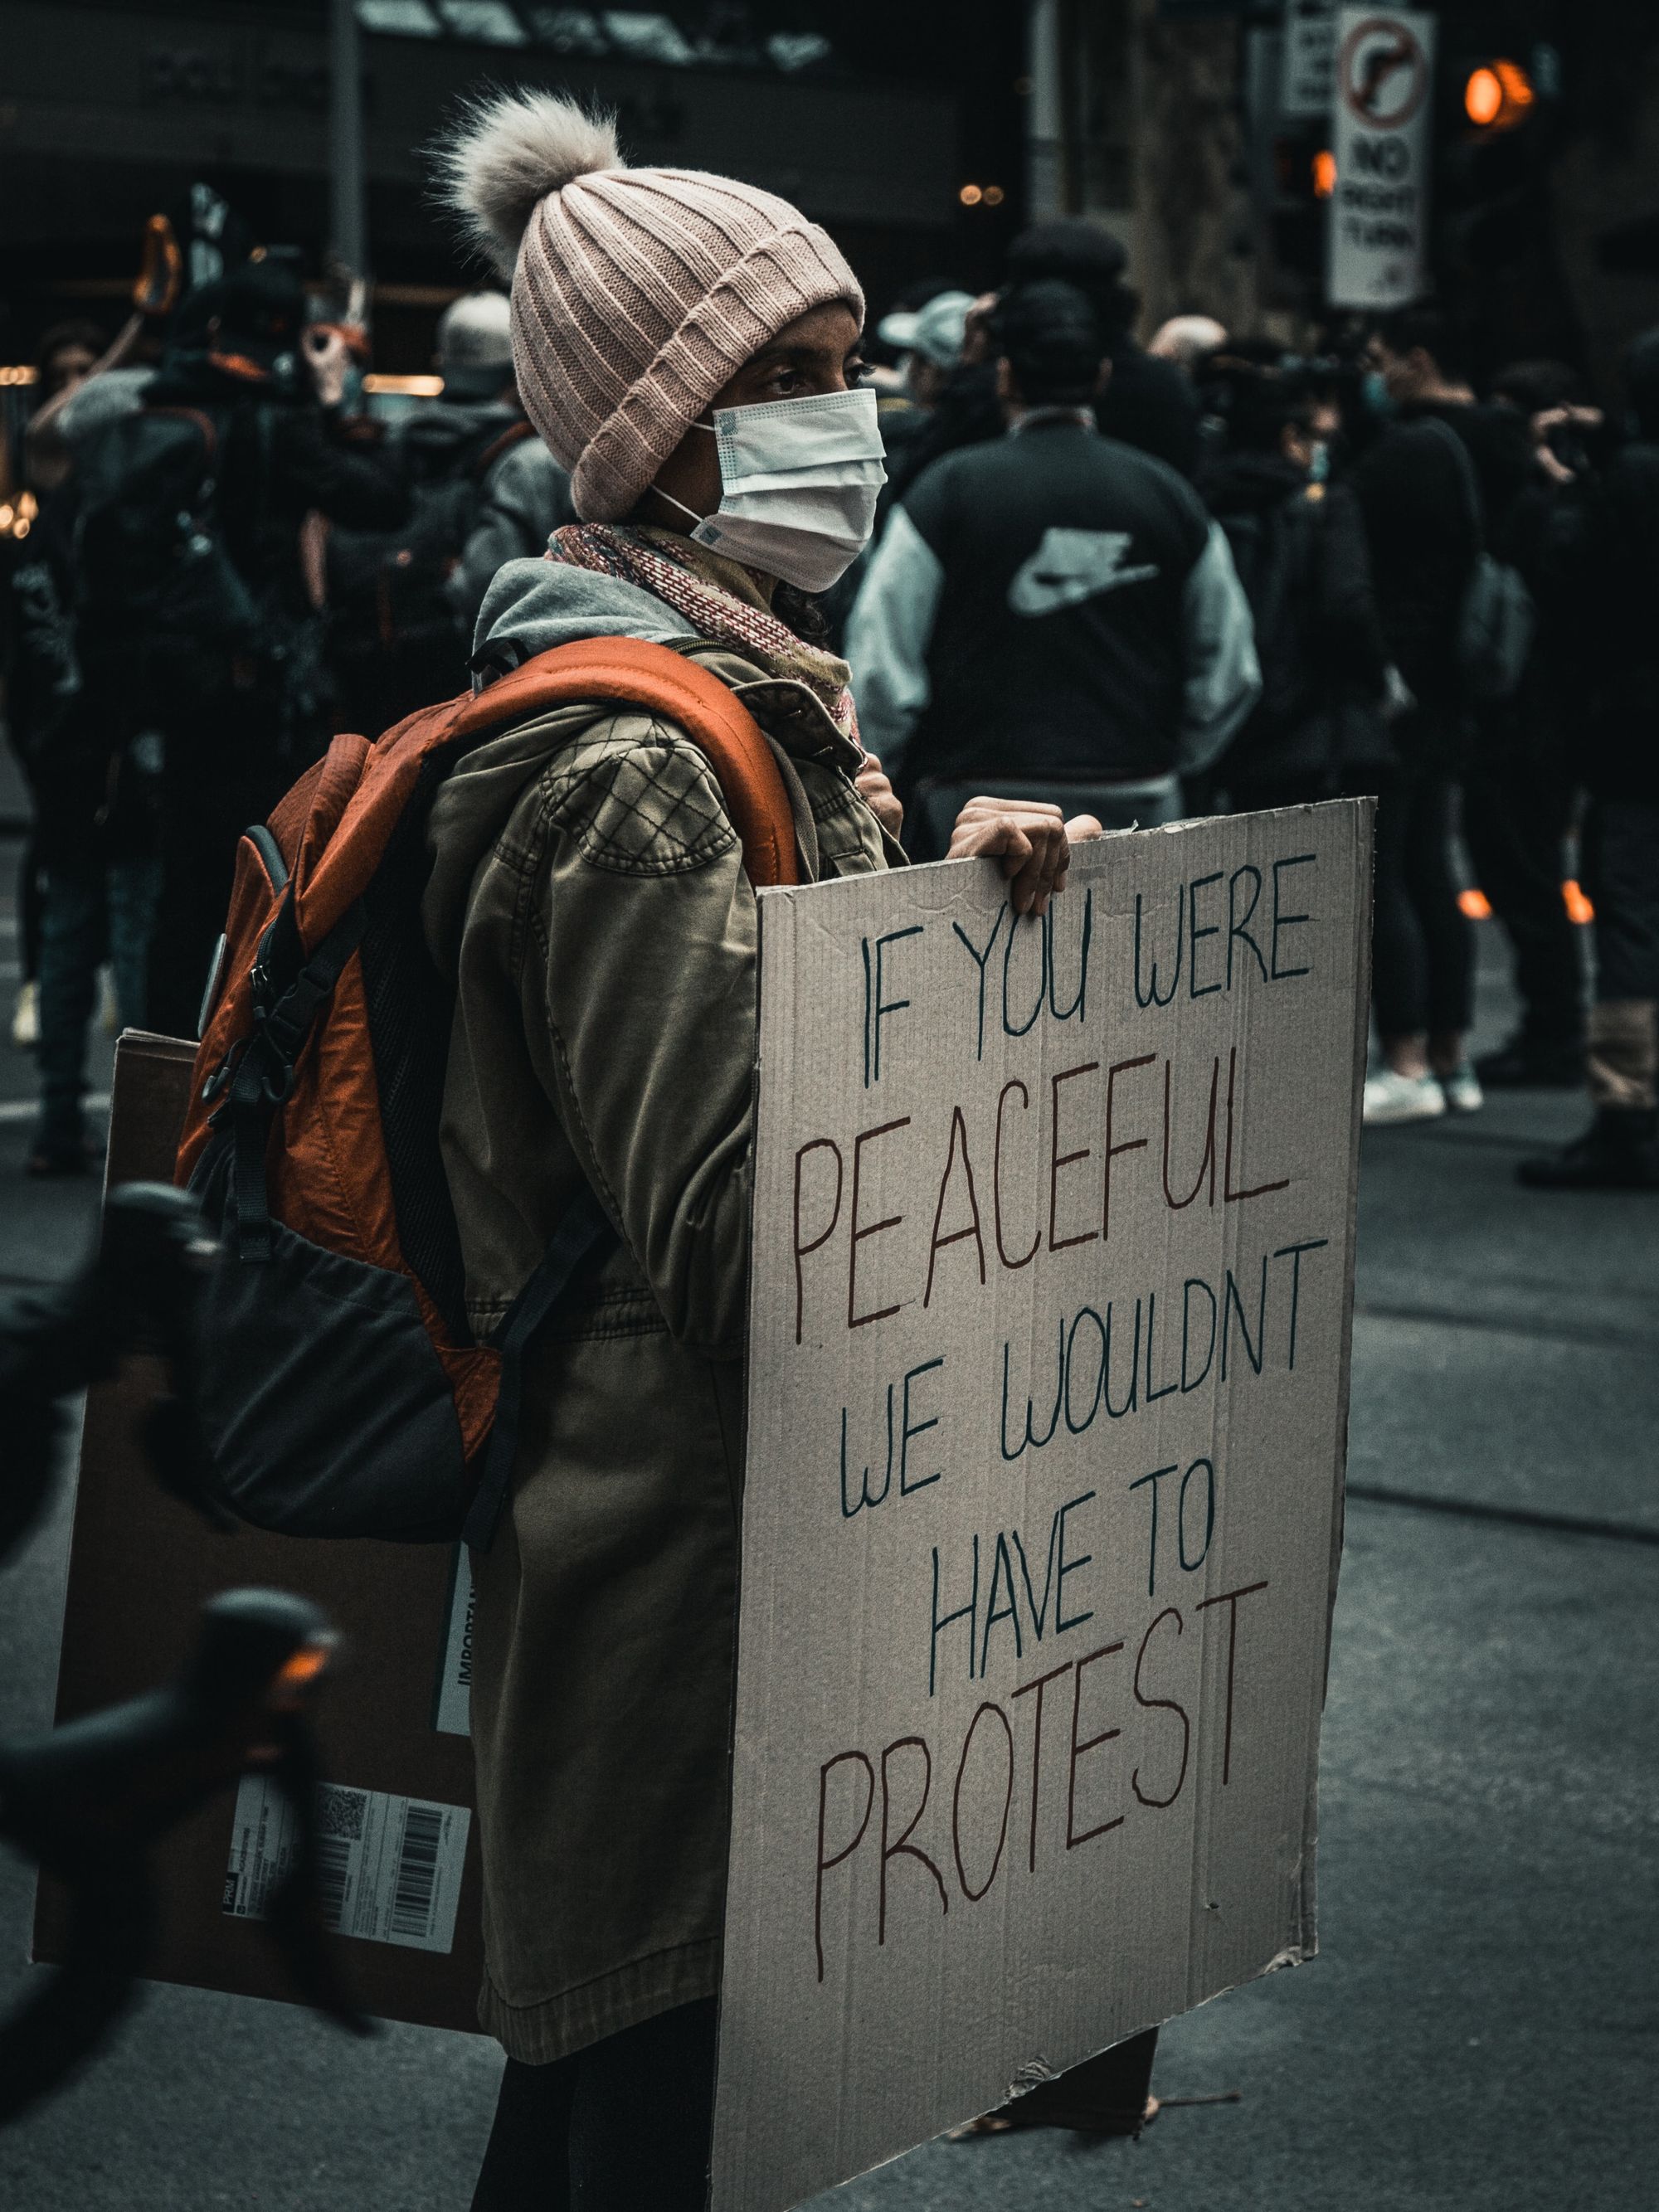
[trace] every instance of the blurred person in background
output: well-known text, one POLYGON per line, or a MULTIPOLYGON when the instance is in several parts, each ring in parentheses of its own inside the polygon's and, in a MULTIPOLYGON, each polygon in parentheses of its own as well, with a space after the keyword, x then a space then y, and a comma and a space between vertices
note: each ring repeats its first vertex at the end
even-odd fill
POLYGON ((965 312, 957 362, 945 374, 924 380, 929 402, 924 408, 905 396, 902 408, 884 404, 882 416, 888 479, 882 495, 881 520, 924 470, 947 453, 1000 437, 1005 426, 997 392, 995 363, 990 354, 986 325, 995 307, 996 295, 988 294, 973 301, 965 312))
POLYGON ((148 977, 146 1025, 167 1034, 191 1037, 228 897, 237 839, 246 824, 260 820, 327 738, 319 630, 300 556, 301 523, 312 509, 338 522, 372 526, 399 521, 407 503, 398 465, 342 414, 350 349, 339 331, 306 327, 303 288, 288 258, 275 252, 251 260, 181 302, 159 371, 136 408, 94 428, 75 445, 82 516, 76 594, 82 679, 99 711, 128 738, 153 734, 161 751, 161 889, 148 977))
POLYGON ((1359 503, 1350 488, 1328 480, 1329 414, 1316 392, 1295 374, 1223 356, 1212 358, 1210 374, 1227 386, 1228 442, 1201 480, 1206 502, 1225 533, 1251 610, 1262 695, 1213 773, 1237 811, 1291 805, 1370 789, 1394 757, 1386 726, 1387 656, 1359 503))
POLYGON ((1208 315, 1184 314, 1167 319, 1148 343, 1146 350, 1150 357, 1168 362, 1189 376, 1206 357, 1224 349, 1229 337, 1224 326, 1208 315))
MULTIPOLYGON (((26 538, 9 537, 0 543, 6 561, 3 643, 8 738, 27 785, 33 791, 35 755, 40 739, 38 699, 31 702, 31 654, 25 641, 30 624, 29 611, 38 595, 33 580, 41 548, 28 549, 26 538)), ((39 422, 82 384, 105 349, 105 336, 96 324, 77 319, 55 325, 44 333, 36 357, 36 406, 33 421, 39 422)), ((21 857, 18 882, 20 981, 11 1023, 12 1042, 21 1049, 33 1049, 40 1038, 38 987, 41 921, 40 863, 33 830, 21 857)), ((26 482, 38 501, 60 477, 27 464, 39 459, 26 449, 26 482)), ((57 599, 58 580, 48 560, 44 578, 52 602, 57 599)))
POLYGON ((526 419, 513 373, 508 301, 504 294, 490 291, 470 295, 447 309, 440 327, 440 359, 447 396, 463 404, 490 398, 512 417, 495 443, 486 451, 481 470, 481 494, 449 585, 450 600, 462 624, 469 656, 479 607, 497 570, 508 561, 545 553, 553 531, 576 520, 568 476, 526 419))
MULTIPOLYGON (((1400 309, 1379 319, 1364 346, 1364 403, 1383 427, 1420 428, 1437 420, 1459 437, 1474 466, 1486 522, 1494 539, 1501 538, 1512 504, 1530 480, 1532 460, 1526 422, 1512 406, 1480 402, 1470 380, 1468 344, 1450 317, 1437 306, 1426 303, 1400 309)), ((1449 514, 1446 477, 1427 465, 1428 444, 1396 440, 1390 451, 1395 463, 1408 465, 1449 514)))
MULTIPOLYGON (((1514 697, 1478 714, 1473 753, 1463 779, 1462 829, 1478 882, 1510 940, 1522 1016, 1513 1036, 1475 1063, 1484 1086, 1575 1087, 1584 1080, 1586 995, 1582 930, 1570 917, 1563 892, 1569 838, 1577 808, 1578 642, 1564 625, 1549 582, 1559 484, 1567 479, 1547 441, 1538 441, 1539 466, 1509 509, 1503 550, 1528 580, 1538 616, 1537 635, 1524 677, 1514 697)), ((1565 362, 1540 360, 1511 364, 1492 380, 1491 400, 1525 425, 1583 401, 1582 379, 1565 362)), ((1580 440, 1568 416, 1564 449, 1577 459, 1580 440)))
MULTIPOLYGON (((1151 454, 1189 477, 1200 459, 1199 404, 1189 377, 1170 359, 1156 359, 1138 345, 1132 331, 1139 303, 1125 281, 1127 255, 1118 239, 1088 217, 1060 217, 1033 225, 1017 237, 1010 251, 1004 289, 1044 281, 1069 282, 1089 300, 1101 326, 1113 374, 1096 402, 1097 424, 1103 434, 1151 454)), ((939 389, 929 420, 890 457, 889 498, 901 501, 908 487, 933 462, 966 446, 1000 440, 1006 428, 991 330, 999 296, 993 292, 975 301, 968 313, 959 364, 939 389)))
POLYGON ((443 392, 399 419, 391 441, 408 489, 408 508, 393 529, 331 528, 327 534, 325 578, 326 649, 335 693, 335 725, 376 735, 418 708, 454 696, 467 686, 477 614, 495 572, 508 560, 541 554, 555 528, 574 519, 567 478, 526 419, 514 380, 507 299, 499 291, 481 289, 452 302, 438 325, 438 359, 443 392))
MULTIPOLYGON (((933 292, 918 308, 898 308, 882 319, 877 334, 882 344, 897 355, 896 386, 878 392, 878 415, 887 475, 878 500, 872 546, 878 541, 897 497, 931 454, 936 413, 959 374, 969 314, 975 305, 972 295, 948 288, 933 292)), ((842 578, 818 598, 830 645, 844 652, 847 625, 868 566, 872 548, 866 548, 842 578)))
POLYGON ((912 407, 930 413, 937 405, 952 372, 960 362, 969 312, 974 305, 974 296, 963 290, 946 289, 935 294, 920 308, 896 310, 883 319, 878 327, 878 337, 897 355, 901 391, 912 407))
POLYGON ((137 407, 155 373, 154 362, 140 359, 141 343, 156 327, 152 319, 139 312, 131 317, 108 345, 95 325, 78 322, 59 326, 42 341, 42 356, 64 331, 71 334, 69 349, 57 354, 58 369, 49 380, 43 367, 40 384, 40 398, 26 433, 26 465, 30 483, 38 493, 50 490, 66 480, 71 467, 74 446, 103 423, 137 407), (95 345, 96 352, 88 359, 88 348, 95 345))
POLYGON ((1545 606, 1577 654, 1573 754, 1589 799, 1582 835, 1582 879, 1594 905, 1595 993, 1588 1023, 1586 1068, 1594 1120, 1565 1149, 1521 1163, 1518 1178, 1531 1188, 1659 1190, 1659 328, 1638 339, 1626 360, 1629 437, 1608 448, 1598 415, 1578 407, 1546 410, 1536 423, 1557 488, 1547 569, 1545 606), (1565 463, 1551 439, 1553 432, 1570 433, 1578 450, 1565 463))
MULTIPOLYGON (((100 710, 84 684, 76 610, 79 488, 70 448, 32 447, 46 456, 46 481, 35 484, 38 507, 27 538, 9 539, 3 615, 5 687, 11 734, 26 769, 33 802, 32 834, 24 862, 25 935, 32 924, 38 940, 38 1050, 42 1110, 26 1167, 33 1176, 84 1174, 91 1164, 82 1115, 88 1026, 97 1002, 99 969, 107 955, 112 969, 116 1017, 121 1026, 141 1023, 157 886, 153 770, 122 723, 100 710)), ((41 405, 58 414, 107 357, 101 331, 76 322, 47 331, 40 351, 41 405)))
POLYGON ((1197 404, 1188 376, 1172 360, 1156 358, 1137 343, 1133 327, 1139 303, 1126 281, 1127 252, 1115 235, 1085 216, 1065 216, 1038 222, 1017 237, 1010 249, 1006 276, 1010 287, 1055 279, 1073 283, 1088 297, 1101 322, 1112 373, 1095 404, 1097 426, 1103 435, 1151 454, 1187 477, 1193 476, 1199 459, 1197 404))
POLYGON ((1480 1109, 1484 1097, 1466 1048, 1473 1014, 1474 927, 1461 910, 1452 848, 1458 780, 1468 764, 1473 715, 1460 655, 1460 617, 1479 556, 1497 537, 1531 469, 1526 429, 1510 414, 1476 404, 1455 329, 1435 307, 1407 307, 1380 322, 1369 341, 1363 394, 1375 427, 1349 477, 1364 514, 1389 657, 1402 679, 1404 708, 1390 725, 1396 763, 1378 780, 1372 994, 1384 1066, 1365 1085, 1364 1118, 1372 1122, 1403 1122, 1480 1109))
POLYGON ((1224 537, 1189 485, 1172 469, 1097 432, 1094 401, 1114 372, 1093 303, 1073 285, 1045 281, 1016 288, 998 310, 996 372, 1006 433, 933 464, 895 509, 862 585, 847 638, 866 739, 916 795, 931 851, 942 851, 960 805, 976 792, 1009 799, 1059 801, 1118 827, 1174 820, 1182 811, 1181 776, 1216 759, 1249 710, 1260 689, 1249 610, 1224 537))
POLYGON ((896 471, 908 478, 906 458, 908 447, 925 432, 961 363, 969 313, 974 305, 974 296, 963 290, 946 289, 937 292, 916 309, 896 309, 878 325, 878 337, 896 355, 899 382, 896 393, 878 399, 889 475, 884 495, 889 497, 896 471))

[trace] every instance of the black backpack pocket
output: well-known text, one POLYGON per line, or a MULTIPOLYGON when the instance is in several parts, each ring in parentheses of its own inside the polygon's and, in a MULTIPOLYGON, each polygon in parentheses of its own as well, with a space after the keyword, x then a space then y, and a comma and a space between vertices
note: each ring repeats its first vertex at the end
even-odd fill
POLYGON ((468 1493, 462 1441, 451 1384, 422 1321, 410 1278, 331 1252, 273 1222, 270 1258, 250 1261, 238 1256, 233 1212, 226 1206, 229 1146, 210 1148, 193 1183, 210 1218, 229 1222, 211 1291, 203 1303, 199 1349, 198 1417, 226 1505, 242 1521, 286 1535, 418 1541, 454 1540, 465 1516, 468 1493))

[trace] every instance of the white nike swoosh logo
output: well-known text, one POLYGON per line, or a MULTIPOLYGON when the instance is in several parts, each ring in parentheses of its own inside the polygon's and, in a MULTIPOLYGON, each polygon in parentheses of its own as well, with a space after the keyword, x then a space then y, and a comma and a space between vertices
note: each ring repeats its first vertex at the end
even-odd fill
POLYGON ((1157 562, 1126 564, 1132 541, 1130 532, 1049 527, 1038 547, 1012 579, 1007 599, 1011 611, 1024 617, 1038 617, 1061 611, 1119 586, 1157 577, 1161 573, 1157 562))

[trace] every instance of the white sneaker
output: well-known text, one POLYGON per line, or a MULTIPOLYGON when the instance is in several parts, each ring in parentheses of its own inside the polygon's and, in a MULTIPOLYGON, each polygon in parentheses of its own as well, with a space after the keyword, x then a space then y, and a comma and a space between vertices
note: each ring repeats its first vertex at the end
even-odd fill
POLYGON ((1484 1093, 1473 1065, 1466 1060, 1453 1072, 1438 1079, 1447 1109, 1454 1114, 1469 1114, 1480 1110, 1485 1104, 1484 1093))
POLYGON ((19 1049, 33 1049, 39 1042, 38 986, 33 981, 27 981, 19 986, 10 1030, 12 1044, 19 1049))
POLYGON ((1364 1085, 1362 1117, 1366 1124, 1402 1123, 1438 1117, 1447 1111, 1448 1099, 1438 1080, 1431 1073, 1413 1078, 1386 1069, 1367 1079, 1364 1085))

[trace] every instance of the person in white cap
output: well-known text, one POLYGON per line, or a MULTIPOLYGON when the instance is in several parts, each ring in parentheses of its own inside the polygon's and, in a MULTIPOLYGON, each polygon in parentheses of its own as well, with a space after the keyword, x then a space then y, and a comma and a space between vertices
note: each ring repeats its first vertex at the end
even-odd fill
POLYGON ((416 708, 465 690, 477 611, 496 572, 509 561, 544 552, 554 530, 574 519, 567 476, 526 419, 514 384, 508 298, 500 289, 478 289, 453 301, 438 323, 436 363, 442 374, 442 393, 409 409, 394 424, 392 442, 409 489, 409 511, 394 530, 330 532, 326 556, 327 647, 338 723, 373 733, 390 726, 416 708))
POLYGON ((1146 345, 1146 352, 1154 358, 1168 361, 1190 375, 1200 361, 1225 344, 1229 335, 1224 326, 1212 317, 1200 314, 1182 314, 1166 319, 1146 345))
POLYGON ((898 353, 905 394, 917 408, 932 409, 961 358, 968 314, 975 301, 966 291, 947 290, 937 294, 917 310, 897 310, 885 316, 878 326, 878 337, 898 353))
POLYGON ((463 295, 447 308, 438 328, 438 355, 447 401, 494 404, 507 418, 482 472, 479 504, 447 586, 449 601, 469 642, 482 601, 495 574, 508 561, 544 553, 554 530, 576 519, 566 473, 526 420, 514 374, 510 303, 504 292, 489 288, 463 295))
POLYGON ((443 396, 453 402, 479 404, 511 398, 515 405, 509 301, 505 292, 487 287, 460 295, 444 310, 437 328, 437 363, 443 380, 443 396))

